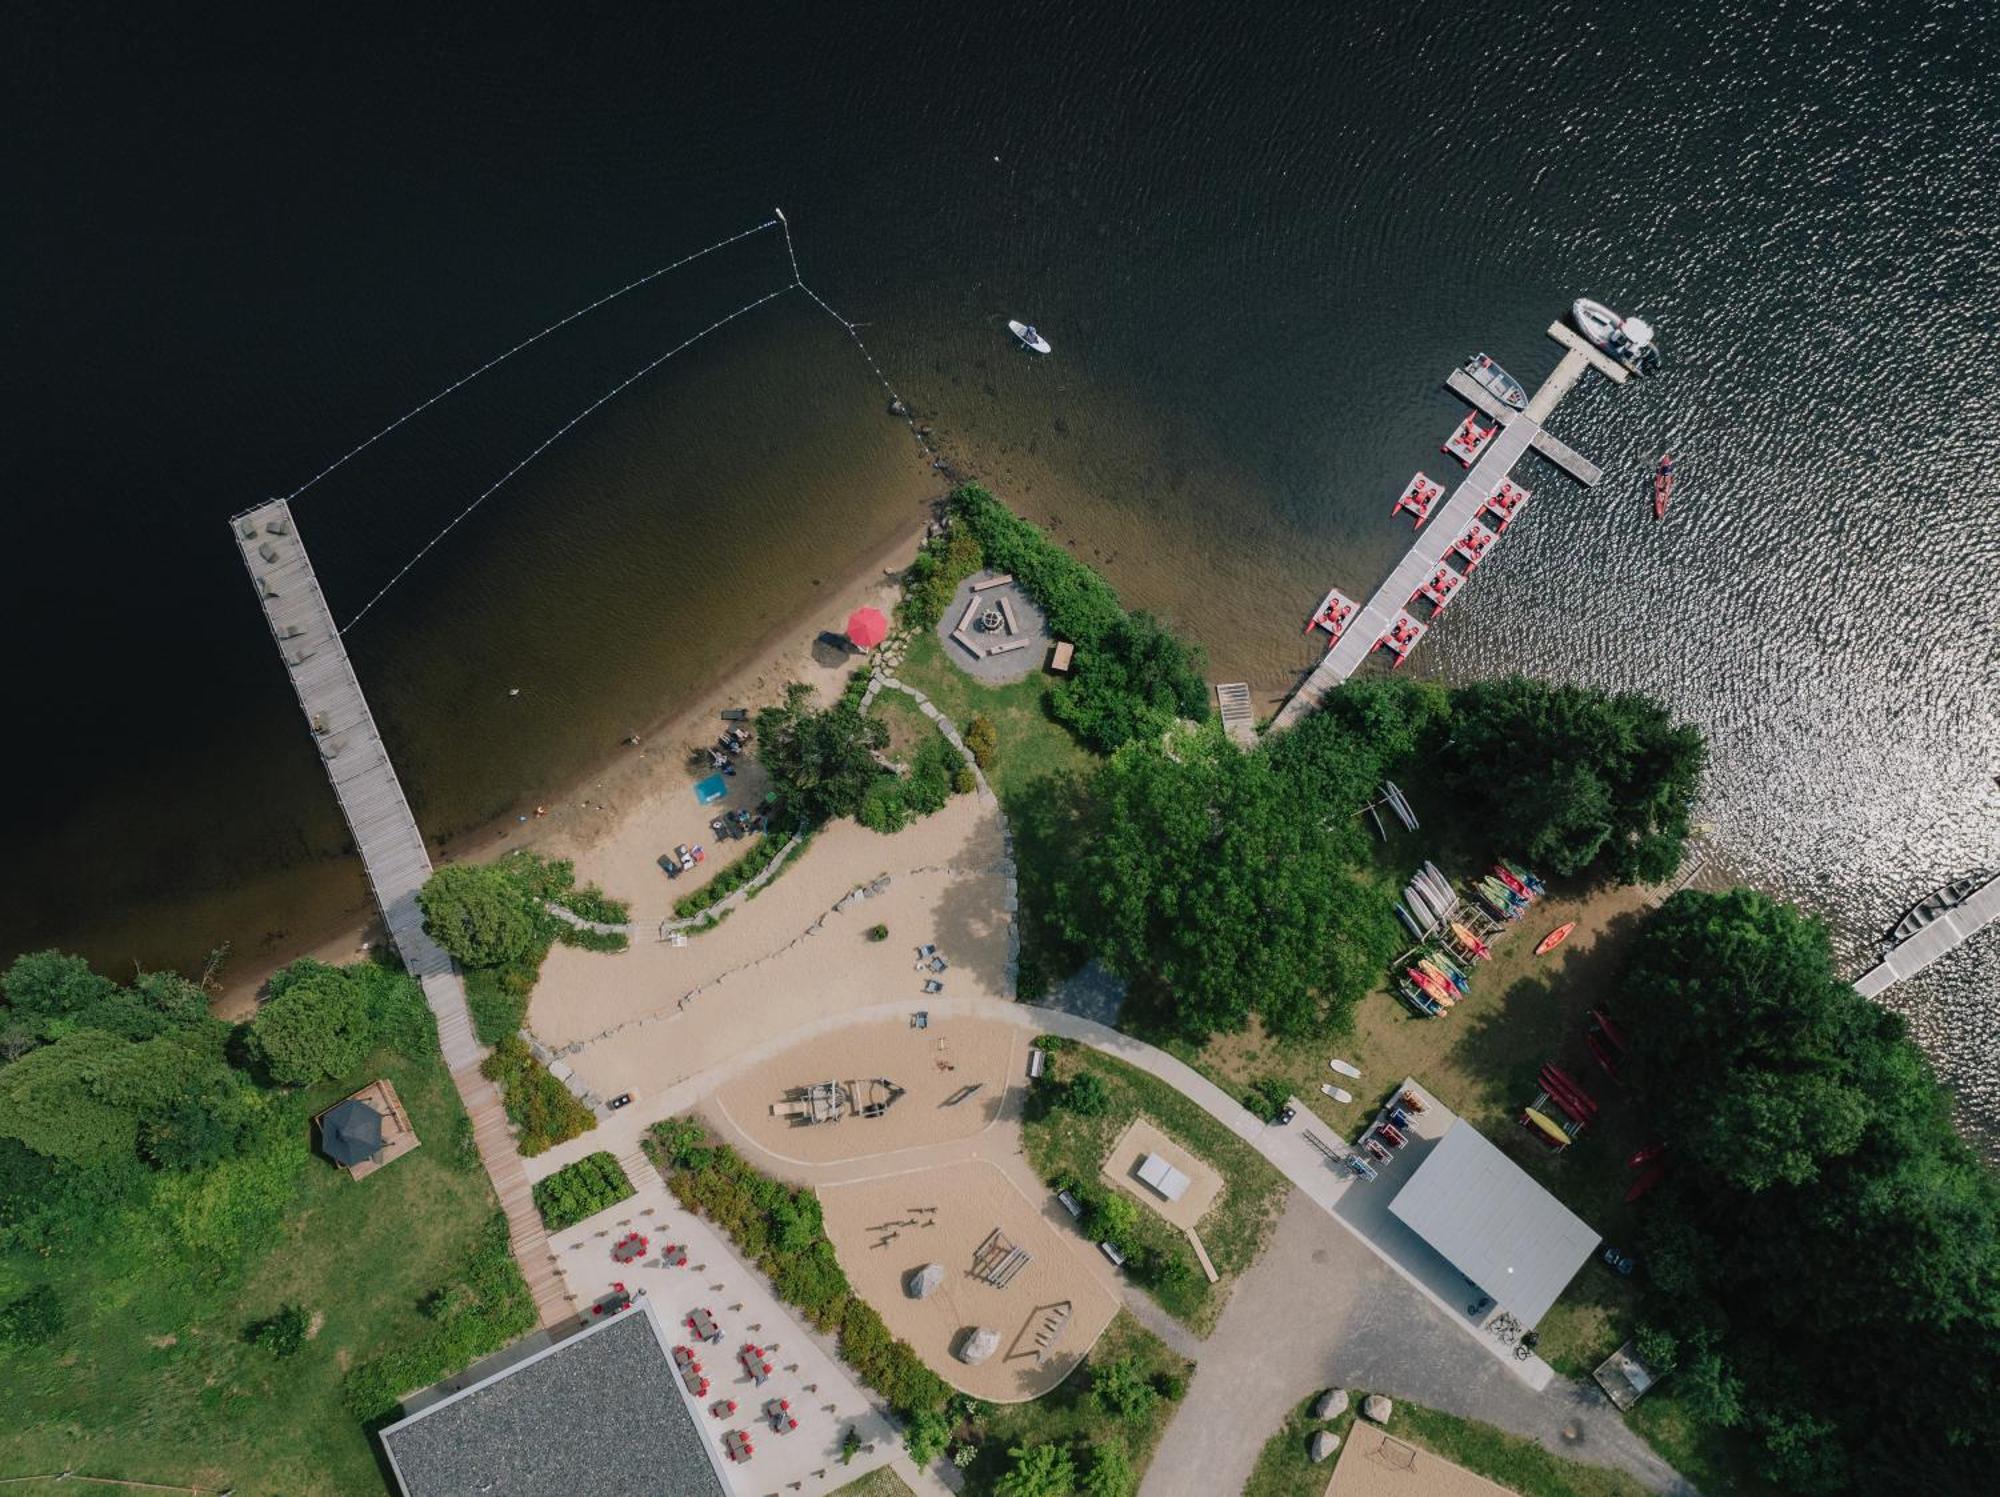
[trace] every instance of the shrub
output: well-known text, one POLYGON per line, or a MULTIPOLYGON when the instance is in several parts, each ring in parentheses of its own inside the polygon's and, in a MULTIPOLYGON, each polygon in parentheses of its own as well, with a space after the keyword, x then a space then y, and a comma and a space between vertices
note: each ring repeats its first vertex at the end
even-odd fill
POLYGON ((20 1296, 0 1306, 0 1342, 20 1346, 44 1345, 54 1340, 64 1327, 65 1320, 60 1303, 54 1294, 44 1290, 20 1296))
POLYGON ((850 1464, 853 1457, 860 1452, 862 1444, 856 1428, 850 1424, 844 1433, 840 1449, 840 1458, 843 1466, 850 1464))
POLYGON ((500 1085, 508 1117, 519 1131, 518 1146, 521 1154, 531 1157, 597 1126, 597 1118, 536 1060, 524 1041, 514 1034, 504 1037, 481 1065, 482 1074, 500 1085))
POLYGON ((1291 1087, 1286 1081, 1273 1076, 1267 1076, 1254 1081, 1252 1103, 1248 1110, 1264 1117, 1276 1116, 1291 1101, 1291 1087))
POLYGON ((286 1304, 270 1317, 254 1323, 246 1329, 245 1338, 250 1344, 262 1347, 280 1359, 292 1357, 302 1348, 307 1338, 310 1323, 308 1314, 298 1305, 286 1304))
POLYGON ((998 751, 998 741, 997 732, 991 720, 983 713, 973 715, 962 737, 976 764, 983 770, 991 770, 998 751))
POLYGON ((996 1497, 1070 1497, 1075 1489, 1076 1474, 1073 1460, 1067 1448, 1052 1442, 1037 1445, 1009 1447, 1008 1454, 1015 1463, 995 1484, 996 1497))
POLYGON ((504 1037, 517 1034, 525 1022, 529 996, 534 978, 533 971, 524 973, 514 968, 467 968, 464 975, 468 1007, 478 1039, 487 1046, 497 1045, 504 1037))
POLYGON ((879 943, 886 940, 889 934, 889 930, 886 924, 879 923, 869 928, 867 932, 867 939, 871 942, 879 943))
POLYGON ((1100 1074, 1091 1070, 1082 1070, 1063 1087, 1060 1095, 1063 1107, 1082 1116, 1100 1116, 1107 1112, 1112 1104, 1109 1087, 1100 1074))
POLYGON ((1092 1366, 1091 1371, 1091 1397, 1101 1408, 1127 1422, 1140 1423, 1150 1418, 1160 1396, 1147 1378, 1137 1359, 1128 1356, 1092 1366))
POLYGON ((1089 1460, 1082 1474, 1079 1490, 1083 1497, 1131 1497, 1137 1487, 1137 1480, 1124 1444, 1117 1438, 1095 1440, 1091 1446, 1089 1460))
POLYGON ((366 993, 351 972, 307 958, 293 962, 271 978, 271 994, 249 1026, 255 1047, 274 1080, 290 1085, 306 1085, 322 1079, 347 1077, 357 1069, 371 1048, 374 1036, 366 993))
POLYGON ((1179 1402, 1186 1394, 1187 1380, 1184 1374, 1167 1369, 1154 1374, 1152 1385, 1160 1397, 1170 1402, 1179 1402))
MULTIPOLYGON (((797 838, 791 835, 773 836, 766 834, 740 859, 718 873, 700 889, 677 901, 674 907, 676 916, 687 919, 714 905, 754 879, 781 856, 792 856, 797 838)), ((803 851, 804 843, 799 841, 796 851, 803 851)))
POLYGON ((907 1424, 904 1437, 907 1451, 912 1462, 920 1468, 928 1466, 949 1444, 954 1428, 954 1421, 948 1413, 935 1410, 920 1410, 912 1415, 907 1424))
POLYGON ((902 622, 915 629, 936 628, 960 583, 983 567, 984 558, 977 536, 967 526, 955 526, 925 542, 906 574, 904 595, 897 609, 902 622))
POLYGON ((611 1207, 635 1194, 633 1185, 612 1153, 599 1150, 534 1183, 532 1196, 547 1229, 559 1231, 611 1207))
POLYGON ((954 794, 971 794, 977 789, 977 780, 970 767, 961 766, 952 776, 951 787, 954 794))

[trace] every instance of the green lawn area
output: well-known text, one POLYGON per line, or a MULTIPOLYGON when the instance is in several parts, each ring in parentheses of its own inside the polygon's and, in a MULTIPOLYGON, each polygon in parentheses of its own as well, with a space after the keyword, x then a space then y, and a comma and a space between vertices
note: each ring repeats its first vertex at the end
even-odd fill
POLYGON ((1203 1336, 1213 1329, 1236 1279, 1253 1264, 1281 1210, 1289 1185, 1259 1154, 1174 1088, 1120 1061, 1084 1047, 1068 1045, 1053 1052, 1022 1127, 1029 1162, 1046 1181, 1068 1174, 1088 1182, 1101 1182, 1100 1166, 1131 1119, 1142 1113, 1199 1158, 1213 1165, 1223 1177, 1224 1190, 1197 1228, 1220 1278, 1213 1286, 1207 1282, 1184 1235, 1150 1210, 1140 1208, 1135 1239, 1165 1257, 1184 1263, 1191 1272, 1148 1288, 1164 1309, 1203 1336), (1102 1114, 1084 1116, 1064 1107, 1042 1105, 1055 1089, 1086 1069, 1105 1081, 1111 1104, 1102 1114))
POLYGON ((1099 761, 1046 711, 1052 678, 1038 671, 1016 684, 994 687, 977 682, 951 662, 936 635, 927 630, 912 637, 897 678, 925 693, 964 734, 974 716, 983 713, 994 725, 999 749, 986 774, 1006 813, 1015 840, 1021 924, 1020 996, 1037 997, 1052 979, 1064 976, 1080 964, 1082 953, 1064 951, 1044 923, 1046 874, 1066 853, 1074 810, 1074 779, 1099 761))
POLYGON ((1123 1423, 1100 1407, 1089 1395, 1091 1366, 1134 1356, 1147 1377, 1176 1378, 1182 1390, 1194 1368, 1121 1310, 1087 1358, 1056 1390, 1027 1403, 982 1406, 960 1429, 957 1443, 976 1443, 978 1455, 966 1469, 968 1497, 985 1497, 1011 1466, 1008 1449, 1050 1443, 1071 1445, 1082 1467, 1085 1450, 1111 1439, 1123 1441, 1133 1470, 1141 1478, 1178 1405, 1163 1397, 1155 1401, 1151 1415, 1143 1422, 1123 1423))
MULTIPOLYGON (((1526 1497, 1643 1497, 1646 1489, 1628 1474, 1560 1459, 1533 1442, 1509 1435, 1492 1427, 1399 1401, 1388 1427, 1393 1437, 1434 1453, 1526 1497)), ((1322 1497, 1340 1452, 1323 1464, 1312 1464, 1307 1455, 1307 1441, 1316 1430, 1331 1430, 1345 1442, 1356 1417, 1353 1408, 1332 1422, 1314 1420, 1309 1411, 1320 1395, 1316 1393, 1294 1409, 1264 1449, 1243 1497, 1322 1497)))
MULTIPOLYGON (((229 1217, 200 1224, 219 1244, 208 1262, 190 1262, 156 1209, 123 1222, 108 1244, 76 1257, 0 1256, 0 1297, 47 1292, 60 1301, 66 1322, 51 1347, 0 1347, 0 1385, 8 1390, 8 1417, 0 1434, 0 1475, 59 1471, 295 1497, 381 1493, 389 1488, 368 1435, 342 1402, 345 1371, 381 1351, 419 1342, 436 1326, 419 1308, 427 1294, 445 1284, 491 1223, 498 1206, 471 1147, 469 1125, 447 1074, 437 1059, 413 1061, 385 1051, 370 1059, 360 1075, 393 1081, 421 1140, 420 1148, 358 1183, 308 1151, 307 1118, 354 1088, 332 1084, 281 1100, 279 1157, 265 1173, 287 1199, 276 1241, 251 1252, 237 1273, 226 1260, 235 1223, 229 1217), (316 1327, 302 1350, 284 1361, 242 1339, 245 1327, 289 1303, 304 1308, 316 1327)), ((196 1189, 173 1208, 184 1216, 226 1209, 218 1195, 196 1189)))
POLYGON ((915 1497, 909 1487, 892 1468, 884 1466, 834 1491, 829 1497, 915 1497))
POLYGON ((879 692, 869 711, 889 727, 890 741, 885 753, 892 760, 907 763, 914 754, 918 746, 936 733, 937 729, 922 713, 914 700, 900 692, 886 690, 879 692))

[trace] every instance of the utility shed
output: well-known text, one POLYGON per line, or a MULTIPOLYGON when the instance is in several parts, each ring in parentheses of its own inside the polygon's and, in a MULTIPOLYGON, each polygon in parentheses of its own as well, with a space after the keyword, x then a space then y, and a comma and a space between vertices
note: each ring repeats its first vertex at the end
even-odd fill
POLYGON ((1600 1237, 1462 1118, 1451 1127, 1391 1202, 1388 1210, 1527 1328, 1535 1326, 1594 1251, 1600 1237))
POLYGON ((1136 1171, 1137 1177, 1167 1201, 1177 1201, 1184 1195, 1191 1183, 1189 1177, 1157 1154, 1148 1153, 1139 1161, 1136 1171))
POLYGON ((380 1438, 403 1497, 546 1497, 567 1493, 604 1497, 727 1497, 730 1487, 711 1434, 703 1430, 670 1365, 668 1341, 649 1303, 643 1298, 629 1308, 457 1392, 382 1430, 380 1438))

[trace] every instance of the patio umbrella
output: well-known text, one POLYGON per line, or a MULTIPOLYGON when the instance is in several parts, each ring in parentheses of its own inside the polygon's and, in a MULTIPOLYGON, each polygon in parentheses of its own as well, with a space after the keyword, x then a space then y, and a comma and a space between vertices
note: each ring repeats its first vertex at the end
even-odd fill
POLYGON ((871 607, 862 607, 854 611, 848 619, 845 632, 848 639, 857 649, 870 650, 883 642, 888 632, 888 621, 878 609, 871 607))
POLYGON ((384 1146, 381 1114, 365 1102, 350 1098, 337 1104, 323 1115, 321 1128, 322 1146, 325 1153, 339 1164, 350 1167, 375 1156, 384 1146))

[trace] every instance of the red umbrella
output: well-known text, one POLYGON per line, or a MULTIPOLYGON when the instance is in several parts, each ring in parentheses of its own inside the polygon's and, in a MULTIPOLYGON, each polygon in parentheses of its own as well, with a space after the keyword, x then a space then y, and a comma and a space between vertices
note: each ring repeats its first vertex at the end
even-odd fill
POLYGON ((846 637, 857 649, 869 650, 882 643, 888 632, 888 621, 878 609, 871 607, 863 607, 854 611, 847 620, 846 637))

